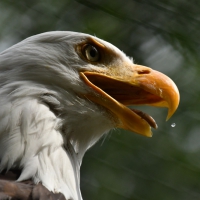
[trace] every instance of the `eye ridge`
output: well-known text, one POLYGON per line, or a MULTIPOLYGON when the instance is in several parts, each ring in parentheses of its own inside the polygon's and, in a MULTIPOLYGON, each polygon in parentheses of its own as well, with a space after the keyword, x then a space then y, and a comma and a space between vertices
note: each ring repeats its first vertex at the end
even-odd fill
POLYGON ((89 44, 85 44, 87 45, 84 45, 83 49, 83 53, 85 57, 88 61, 95 62, 97 62, 100 58, 100 51, 99 53, 98 48, 94 47, 96 46, 89 44))

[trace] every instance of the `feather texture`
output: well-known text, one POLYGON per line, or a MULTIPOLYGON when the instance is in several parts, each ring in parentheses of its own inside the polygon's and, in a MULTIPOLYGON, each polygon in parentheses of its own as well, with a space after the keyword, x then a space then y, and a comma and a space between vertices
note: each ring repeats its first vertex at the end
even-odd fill
MULTIPOLYGON (((0 157, 0 170, 20 169, 22 172, 17 181, 23 181, 31 178, 35 184, 41 183, 50 191, 57 193, 62 192, 66 199, 81 200, 79 171, 83 156, 86 150, 92 146, 100 137, 114 127, 114 123, 106 110, 90 101, 79 97, 78 93, 86 93, 91 89, 86 86, 80 78, 79 72, 84 69, 90 70, 95 69, 96 71, 98 67, 81 59, 77 54, 74 46, 91 36, 85 34, 70 32, 51 32, 31 37, 17 44, 0 54, 0 157)), ((96 38, 103 44, 117 53, 124 59, 129 60, 126 56, 116 48, 108 43, 96 38)))

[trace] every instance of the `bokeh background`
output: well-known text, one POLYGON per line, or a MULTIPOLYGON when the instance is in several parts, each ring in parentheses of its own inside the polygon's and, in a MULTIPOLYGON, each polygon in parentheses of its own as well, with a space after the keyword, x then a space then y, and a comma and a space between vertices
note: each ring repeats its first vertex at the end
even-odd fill
POLYGON ((152 115, 157 121, 159 128, 155 130, 152 138, 146 138, 126 131, 118 130, 112 131, 86 153, 81 170, 81 187, 83 199, 94 200, 200 200, 200 88, 200 1, 174 0, 98 0, 45 0, 41 1, 37 0, 0 0, 0 51, 32 35, 48 31, 61 30, 66 30, 89 33, 110 42, 134 58, 135 63, 145 65, 162 72, 172 78, 179 88, 181 97, 180 107, 172 118, 166 123, 165 119, 167 114, 167 109, 149 108, 142 107, 142 110, 152 115))

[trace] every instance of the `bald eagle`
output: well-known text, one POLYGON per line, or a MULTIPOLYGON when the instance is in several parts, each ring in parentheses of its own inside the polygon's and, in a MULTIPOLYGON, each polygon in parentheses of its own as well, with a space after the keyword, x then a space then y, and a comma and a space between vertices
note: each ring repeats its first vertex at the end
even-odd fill
MULTIPOLYGON (((104 135, 114 128, 122 128, 148 137, 152 136, 151 127, 156 128, 156 123, 151 116, 138 110, 129 108, 130 105, 148 105, 168 108, 168 114, 167 119, 171 117, 179 105, 179 92, 173 81, 164 74, 147 67, 134 64, 132 59, 128 57, 121 51, 110 43, 93 36, 81 33, 61 31, 40 34, 30 37, 6 50, 0 54, 0 170, 5 176, 8 171, 19 171, 16 181, 7 187, 1 187, 0 195, 6 195, 13 198, 12 188, 20 187, 20 183, 30 179, 35 185, 41 184, 49 191, 53 193, 62 193, 67 200, 81 200, 80 183, 80 177, 79 173, 82 159, 86 151, 104 135)), ((3 181, 2 175, 0 183, 5 186, 8 182, 3 181)))

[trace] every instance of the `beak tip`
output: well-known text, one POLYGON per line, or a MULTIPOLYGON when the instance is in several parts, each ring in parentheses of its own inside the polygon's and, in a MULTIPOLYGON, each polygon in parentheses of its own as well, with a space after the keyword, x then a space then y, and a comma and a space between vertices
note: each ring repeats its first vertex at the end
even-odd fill
POLYGON ((168 109, 168 114, 166 120, 167 121, 170 119, 177 109, 179 105, 180 100, 180 96, 177 86, 176 88, 176 84, 174 87, 174 91, 175 91, 168 102, 168 107, 167 105, 168 109))
POLYGON ((177 102, 173 105, 174 106, 168 107, 168 112, 166 120, 167 121, 170 119, 177 109, 179 104, 179 101, 175 101, 177 102))
POLYGON ((151 138, 153 136, 153 132, 151 130, 149 131, 145 134, 143 135, 149 138, 151 138))
POLYGON ((149 135, 146 136, 150 138, 153 136, 153 133, 151 131, 149 135))
POLYGON ((167 121, 170 119, 176 110, 177 109, 172 110, 168 108, 168 112, 166 120, 167 121))
POLYGON ((168 112, 168 114, 166 120, 167 121, 170 119, 173 114, 172 114, 168 112))

